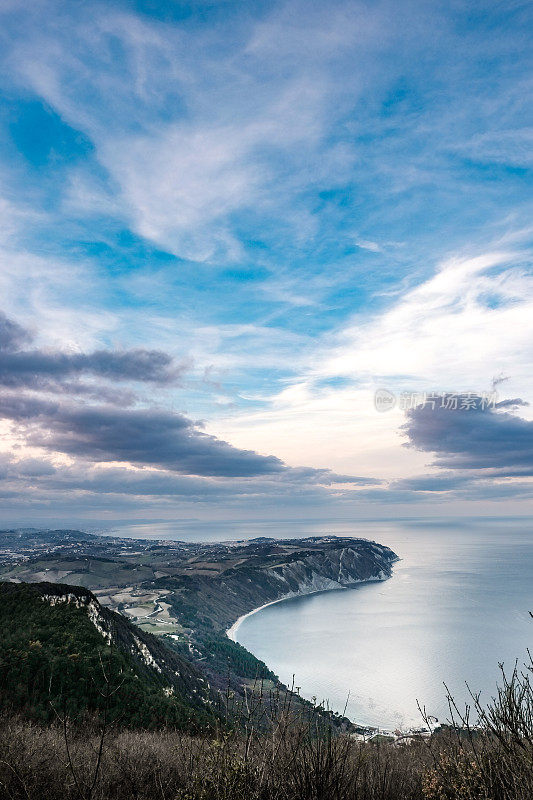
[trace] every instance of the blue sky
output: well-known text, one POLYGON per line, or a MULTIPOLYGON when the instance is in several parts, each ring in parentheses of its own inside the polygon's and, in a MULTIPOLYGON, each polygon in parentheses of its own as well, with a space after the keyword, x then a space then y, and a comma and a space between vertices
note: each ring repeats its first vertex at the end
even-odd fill
POLYGON ((0 116, 0 311, 1 503, 9 520, 163 517, 242 518, 264 514, 316 519, 443 513, 530 513, 532 496, 533 440, 531 224, 531 6, 528 2, 351 2, 33 3, 29 11, 8 0, 2 4, 2 106, 0 116), (483 412, 427 416, 427 410, 376 412, 373 397, 379 387, 393 392, 484 393, 496 386, 499 401, 520 401, 483 412))

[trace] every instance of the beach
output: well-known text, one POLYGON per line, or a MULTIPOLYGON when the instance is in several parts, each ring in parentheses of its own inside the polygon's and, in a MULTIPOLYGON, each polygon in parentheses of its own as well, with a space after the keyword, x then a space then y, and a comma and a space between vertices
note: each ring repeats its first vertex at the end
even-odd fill
POLYGON ((236 635, 239 628, 244 620, 267 607, 281 602, 284 600, 289 599, 289 596, 286 596, 262 605, 245 614, 240 616, 233 624, 231 627, 226 630, 226 634, 230 640, 236 642, 237 640, 236 635))

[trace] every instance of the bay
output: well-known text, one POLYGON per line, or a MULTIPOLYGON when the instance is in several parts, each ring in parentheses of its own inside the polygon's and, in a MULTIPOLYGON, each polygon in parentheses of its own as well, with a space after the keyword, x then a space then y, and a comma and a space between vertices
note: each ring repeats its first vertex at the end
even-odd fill
POLYGON ((417 701, 442 722, 449 717, 444 681, 460 706, 470 700, 465 682, 485 700, 493 694, 500 674, 498 664, 503 662, 508 671, 527 658, 527 648, 533 644, 533 622, 528 611, 533 608, 533 535, 529 521, 526 525, 501 522, 451 527, 430 525, 382 526, 378 541, 388 545, 402 558, 395 566, 393 577, 384 583, 369 583, 354 588, 292 599, 273 605, 244 620, 236 635, 238 641, 270 666, 283 681, 290 684, 293 678, 304 696, 328 702, 330 708, 341 713, 346 705, 348 717, 362 724, 396 729, 422 724, 417 701))
POLYGON ((503 662, 507 670, 527 659, 527 648, 533 645, 533 621, 528 612, 533 609, 533 520, 529 518, 479 518, 463 519, 344 521, 268 521, 211 523, 184 521, 119 526, 112 532, 125 536, 213 541, 269 536, 283 538, 328 534, 362 536, 390 546, 400 557, 390 580, 288 600, 267 607, 242 621, 236 639, 267 664, 288 685, 294 679, 304 697, 327 701, 331 709, 345 713, 360 724, 391 728, 407 728, 421 723, 417 700, 442 722, 449 716, 444 681, 460 705, 470 700, 465 681, 486 700, 494 693, 500 674, 498 664, 503 662))

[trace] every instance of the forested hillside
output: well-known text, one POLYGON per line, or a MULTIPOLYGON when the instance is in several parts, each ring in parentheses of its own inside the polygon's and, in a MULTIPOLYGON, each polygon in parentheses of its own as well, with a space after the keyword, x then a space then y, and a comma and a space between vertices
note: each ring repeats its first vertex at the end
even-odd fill
POLYGON ((193 665, 165 646, 161 640, 141 631, 121 616, 101 607, 90 592, 82 588, 43 583, 37 584, 0 583, 0 705, 5 711, 20 712, 36 720, 48 721, 65 714, 78 718, 91 713, 104 714, 123 725, 149 727, 166 724, 181 727, 204 726, 213 720, 207 683, 193 665))

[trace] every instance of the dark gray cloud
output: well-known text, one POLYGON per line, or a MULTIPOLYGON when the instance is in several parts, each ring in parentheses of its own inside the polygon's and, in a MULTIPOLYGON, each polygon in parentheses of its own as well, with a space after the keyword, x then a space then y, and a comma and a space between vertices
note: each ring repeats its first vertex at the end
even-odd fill
POLYGON ((100 380, 89 382, 79 380, 56 382, 43 380, 38 387, 25 387, 59 396, 68 396, 85 400, 89 399, 96 400, 102 403, 108 403, 122 407, 133 405, 137 400, 137 394, 129 386, 110 383, 104 383, 100 380))
POLYGON ((462 396, 474 401, 473 405, 466 403, 462 408, 461 395, 449 395, 458 398, 457 408, 446 407, 446 398, 437 397, 434 407, 431 401, 407 412, 407 422, 403 427, 410 440, 407 446, 436 454, 432 466, 443 467, 448 469, 396 480, 389 485, 390 493, 404 492, 409 502, 419 496, 425 499, 486 500, 524 499, 533 496, 533 483, 518 480, 533 476, 533 423, 510 412, 528 404, 519 399, 504 400, 493 407, 484 408, 480 396, 462 396))
MULTIPOLYGON (((225 478, 251 478, 264 477, 272 480, 285 481, 293 487, 320 484, 350 483, 360 485, 371 485, 381 482, 376 479, 358 476, 338 475, 327 469, 290 468, 274 455, 265 456, 250 450, 243 450, 202 431, 200 425, 181 414, 155 409, 120 409, 113 406, 77 406, 4 392, 0 397, 0 418, 11 420, 18 424, 27 444, 95 462, 123 461, 138 466, 149 466, 184 475, 225 478)), ((171 476, 143 476, 144 481, 164 488, 164 492, 172 488, 171 476)), ((140 478, 138 474, 134 479, 139 484, 140 478)), ((277 488, 272 484, 270 488, 273 492, 277 488)))
MULTIPOLYGON (((429 404, 421 405, 407 412, 407 422, 402 428, 409 438, 408 446, 436 454, 435 465, 447 468, 471 470, 498 470, 498 476, 505 477, 518 473, 523 475, 533 468, 533 423, 507 411, 527 404, 520 400, 501 401, 495 408, 488 407, 483 409, 480 397, 475 407, 454 409, 443 407, 439 397, 434 408, 429 404)), ((495 472, 491 477, 497 477, 495 472)))
POLYGON ((162 469, 128 467, 97 464, 78 459, 71 465, 54 466, 47 458, 18 460, 6 456, 2 464, 0 455, 1 491, 9 498, 11 511, 34 509, 47 515, 62 513, 76 517, 85 509, 115 513, 120 510, 130 513, 142 509, 145 514, 150 510, 155 517, 171 509, 183 509, 184 504, 204 512, 218 503, 226 510, 231 508, 233 513, 240 513, 245 508, 252 514, 295 509, 300 513, 302 505, 324 514, 326 508, 338 508, 349 502, 353 492, 332 493, 326 486, 305 479, 299 470, 287 468, 283 471, 251 477, 208 477, 177 474, 162 469))
POLYGON ((289 495, 295 497, 326 498, 330 495, 325 487, 296 481, 290 472, 249 478, 216 478, 176 474, 168 471, 149 469, 134 469, 116 466, 108 467, 77 462, 75 466, 66 466, 56 469, 45 459, 34 463, 12 462, 4 474, 5 479, 31 486, 33 492, 70 492, 75 491, 87 493, 187 499, 193 502, 211 501, 219 498, 230 499, 267 497, 289 495))
POLYGON ((101 379, 113 381, 135 381, 167 384, 175 382, 185 370, 185 365, 176 365, 168 354, 158 350, 136 349, 120 351, 113 351, 102 349, 86 353, 69 353, 40 349, 22 349, 32 338, 29 332, 0 312, 0 385, 7 387, 23 387, 50 390, 54 382, 60 384, 63 380, 83 375, 95 376, 101 379))
POLYGON ((180 368, 172 369, 172 358, 161 351, 137 349, 121 352, 112 352, 104 350, 94 351, 87 354, 68 354, 56 352, 48 353, 41 350, 9 352, 0 351, 0 384, 10 387, 48 388, 50 380, 60 381, 65 378, 85 374, 116 381, 138 381, 164 384, 174 382, 179 376, 180 368))
MULTIPOLYGON (((44 459, 32 458, 26 458, 16 462, 16 471, 19 476, 30 478, 40 478, 45 476, 47 477, 56 474, 57 469, 51 462, 44 459)), ((10 466, 13 470, 13 465, 10 466)))
POLYGON ((16 459, 10 454, 4 452, 0 454, 0 478, 4 479, 8 478, 33 477, 51 476, 56 472, 56 468, 49 460, 40 458, 28 458, 16 459))
POLYGON ((261 475, 279 472, 288 468, 275 456, 263 456, 253 451, 242 450, 203 432, 193 421, 180 414, 154 409, 120 409, 113 406, 86 407, 66 405, 34 398, 6 394, 0 398, 0 416, 24 425, 27 444, 97 461, 126 461, 133 464, 157 466, 177 472, 196 475, 229 477, 261 475))
MULTIPOLYGON (((327 469, 290 468, 277 457, 238 448, 205 432, 200 424, 181 414, 159 408, 135 406, 137 399, 130 387, 116 384, 125 381, 138 381, 165 384, 175 380, 180 371, 165 352, 140 349, 116 352, 101 349, 90 353, 72 353, 26 348, 32 338, 29 332, 4 315, 0 315, 0 418, 13 421, 26 445, 72 456, 75 465, 55 467, 48 460, 7 458, 0 466, 4 490, 19 487, 21 492, 36 501, 49 495, 55 499, 63 492, 140 497, 178 498, 202 502, 224 497, 230 502, 239 497, 308 497, 310 501, 334 495, 324 487, 346 483, 363 486, 377 484, 381 481, 360 476, 338 475, 327 469), (140 469, 99 469, 97 465, 112 462, 126 462, 140 469), (98 398, 98 403, 86 402, 98 398)), ((336 489, 337 498, 348 490, 336 489)))

